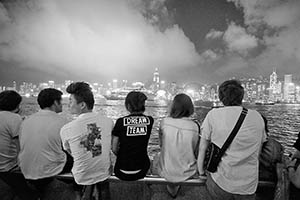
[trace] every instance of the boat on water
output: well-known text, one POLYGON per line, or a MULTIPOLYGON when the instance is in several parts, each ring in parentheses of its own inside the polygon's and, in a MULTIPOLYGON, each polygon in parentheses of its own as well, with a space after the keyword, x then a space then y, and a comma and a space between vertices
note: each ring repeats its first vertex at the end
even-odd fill
POLYGON ((198 100, 194 101, 194 106, 197 107, 202 107, 211 109, 212 108, 216 108, 223 107, 225 106, 221 103, 223 102, 217 101, 209 101, 198 100))
POLYGON ((134 91, 138 91, 142 92, 146 95, 148 99, 146 100, 151 101, 153 101, 155 97, 155 94, 150 92, 150 91, 143 89, 129 88, 125 88, 123 89, 117 89, 108 94, 104 95, 104 97, 108 100, 125 100, 126 97, 129 92, 134 91))
POLYGON ((271 101, 257 101, 256 100, 255 105, 275 105, 275 102, 271 101))
POLYGON ((219 101, 214 101, 216 102, 213 102, 212 108, 217 108, 224 107, 223 103, 219 101))

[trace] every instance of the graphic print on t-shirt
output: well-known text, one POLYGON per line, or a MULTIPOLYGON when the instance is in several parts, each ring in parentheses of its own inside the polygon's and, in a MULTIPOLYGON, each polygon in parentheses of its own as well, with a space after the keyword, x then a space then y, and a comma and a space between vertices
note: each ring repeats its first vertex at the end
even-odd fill
POLYGON ((127 127, 127 130, 126 135, 129 136, 134 136, 147 135, 147 125, 150 125, 150 120, 148 117, 142 116, 128 116, 130 117, 125 117, 123 123, 124 121, 123 125, 127 127))
POLYGON ((84 146, 87 150, 87 151, 91 151, 93 157, 100 155, 102 153, 101 136, 101 128, 99 127, 97 127, 96 123, 90 123, 92 124, 87 124, 87 134, 82 137, 81 140, 80 144, 84 146))

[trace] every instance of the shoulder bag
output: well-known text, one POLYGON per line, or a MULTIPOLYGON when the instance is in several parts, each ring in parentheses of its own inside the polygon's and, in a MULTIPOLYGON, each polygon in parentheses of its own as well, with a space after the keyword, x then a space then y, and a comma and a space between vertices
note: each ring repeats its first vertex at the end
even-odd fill
POLYGON ((237 122, 235 126, 229 136, 226 140, 221 149, 218 146, 211 142, 210 143, 206 151, 206 153, 204 161, 204 165, 206 170, 212 173, 215 173, 220 162, 222 157, 227 149, 229 147, 240 128, 247 114, 248 110, 245 108, 244 107, 237 122))

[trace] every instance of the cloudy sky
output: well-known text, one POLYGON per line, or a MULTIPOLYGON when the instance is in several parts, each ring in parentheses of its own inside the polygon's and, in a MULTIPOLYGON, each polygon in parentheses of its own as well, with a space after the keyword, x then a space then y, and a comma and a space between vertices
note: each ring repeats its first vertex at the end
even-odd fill
POLYGON ((162 79, 180 82, 186 81, 209 82, 217 82, 233 76, 238 77, 244 76, 248 77, 261 75, 268 76, 275 67, 279 75, 290 74, 300 77, 300 0, 108 0, 87 0, 83 1, 65 0, 0 0, 0 84, 10 83, 12 80, 38 82, 49 80, 61 81, 65 79, 82 80, 93 82, 106 82, 115 78, 133 81, 150 81, 155 67, 159 68, 162 79))

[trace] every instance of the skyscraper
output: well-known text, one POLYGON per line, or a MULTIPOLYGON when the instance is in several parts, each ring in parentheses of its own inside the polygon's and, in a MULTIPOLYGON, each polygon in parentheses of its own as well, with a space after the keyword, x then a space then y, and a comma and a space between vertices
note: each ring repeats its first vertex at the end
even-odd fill
POLYGON ((49 88, 55 88, 55 82, 51 80, 49 80, 48 83, 49 88))
POLYGON ((270 76, 270 81, 269 94, 269 98, 270 100, 275 101, 276 99, 276 95, 278 94, 278 90, 277 75, 275 68, 274 69, 271 75, 270 76))
POLYGON ((17 91, 17 86, 16 81, 13 81, 13 90, 17 91))
POLYGON ((274 93, 277 87, 277 74, 275 69, 274 69, 272 74, 270 76, 270 89, 274 91, 274 93))
POLYGON ((292 81, 292 75, 290 74, 286 75, 284 75, 284 101, 289 102, 293 102, 295 99, 295 86, 293 82, 292 81))
POLYGON ((159 68, 155 68, 155 72, 153 74, 153 82, 157 84, 159 84, 160 80, 158 69, 159 68))
POLYGON ((112 86, 114 90, 118 88, 118 80, 117 79, 113 79, 113 81, 112 86))
POLYGON ((153 74, 153 84, 154 88, 152 89, 157 90, 160 88, 160 76, 158 70, 158 68, 155 68, 155 72, 153 74))

